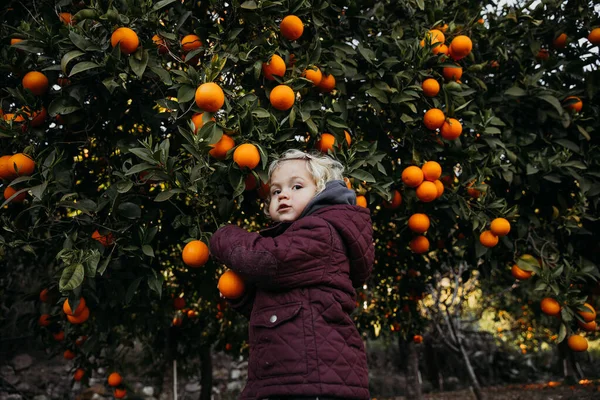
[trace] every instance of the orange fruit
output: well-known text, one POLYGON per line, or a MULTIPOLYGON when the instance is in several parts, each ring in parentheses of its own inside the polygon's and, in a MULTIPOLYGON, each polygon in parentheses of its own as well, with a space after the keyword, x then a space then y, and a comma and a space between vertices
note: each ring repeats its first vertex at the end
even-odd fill
POLYGON ((432 48, 432 53, 436 55, 441 54, 448 55, 449 53, 449 49, 447 45, 443 44, 439 44, 432 48))
POLYGON ((116 388, 115 388, 113 392, 113 394, 116 399, 120 399, 126 397, 127 393, 126 389, 116 388))
POLYGON ((113 386, 113 387, 121 385, 122 379, 121 375, 117 372, 114 372, 109 375, 107 380, 109 386, 113 386))
POLYGON ((182 325, 183 321, 183 319, 177 316, 175 317, 174 317, 172 321, 172 325, 178 327, 182 325))
POLYGON ((335 143, 335 138, 332 134, 328 133, 323 133, 320 139, 315 143, 315 147, 322 152, 326 153, 329 151, 333 151, 333 147, 335 143))
POLYGON ((594 321, 596 318, 596 312, 592 305, 588 303, 585 303, 584 306, 587 310, 581 310, 576 312, 585 320, 583 321, 589 322, 594 321))
POLYGON ((541 303, 540 304, 542 312, 546 314, 551 316, 555 316, 559 314, 561 310, 561 307, 559 303, 555 299, 547 297, 547 298, 542 299, 541 303))
POLYGON ((435 108, 430 109, 424 114, 423 121, 426 127, 431 130, 435 130, 441 127, 445 120, 445 116, 442 110, 435 108))
POLYGON ((81 314, 79 315, 74 316, 70 315, 67 314, 67 318, 69 322, 76 325, 81 324, 87 321, 90 315, 89 307, 85 307, 81 312, 81 314))
POLYGON ((238 274, 231 270, 228 270, 222 274, 218 281, 218 288, 220 292, 225 298, 230 299, 236 299, 242 296, 245 290, 245 286, 244 282, 238 274))
POLYGON ((317 85, 321 92, 328 93, 332 92, 335 89, 336 81, 334 76, 330 74, 323 74, 322 78, 319 84, 317 85))
POLYGON ((398 190, 394 190, 393 192, 391 201, 384 201, 383 206, 388 209, 395 209, 399 207, 402 203, 402 197, 399 191, 398 190))
POLYGON ((134 53, 137 49, 139 45, 139 39, 137 34, 131 29, 126 27, 122 27, 116 29, 111 36, 111 45, 113 48, 120 44, 120 49, 121 53, 125 54, 129 54, 134 53))
POLYGON ((194 240, 187 243, 183 250, 182 254, 182 258, 185 264, 190 267, 195 268, 201 267, 208 261, 209 257, 209 250, 207 245, 203 242, 199 240, 194 240))
POLYGON ((578 100, 575 102, 571 102, 573 103, 563 106, 566 108, 575 112, 579 113, 581 110, 583 106, 581 99, 575 96, 570 96, 564 99, 565 102, 572 99, 578 100))
POLYGON ((246 167, 250 169, 254 169, 259 164, 260 160, 260 154, 258 148, 252 144, 246 143, 242 144, 236 148, 233 154, 233 159, 236 164, 241 168, 246 167))
POLYGON ((180 297, 177 297, 173 299, 173 308, 176 310, 180 310, 184 308, 185 308, 186 302, 184 298, 180 297))
POLYGON ((432 45, 436 43, 442 43, 442 45, 445 41, 445 37, 444 33, 437 29, 434 29, 430 30, 426 33, 425 38, 421 43, 423 43, 421 46, 423 47, 425 43, 431 43, 432 45))
POLYGON ((449 140, 454 140, 458 138, 462 133, 462 124, 457 120, 453 118, 448 118, 448 120, 443 123, 440 129, 440 134, 444 139, 449 140))
POLYGON ((74 312, 73 309, 72 311, 67 298, 63 303, 63 312, 67 315, 78 316, 82 313, 84 308, 86 308, 86 302, 84 298, 80 297, 78 305, 74 312))
POLYGON ((404 184, 409 187, 416 187, 420 185, 424 180, 424 176, 423 172, 420 167, 414 166, 409 166, 404 169, 402 173, 401 178, 404 184))
POLYGON ((413 338, 413 342, 416 344, 421 344, 423 341, 423 336, 421 335, 414 335, 413 338))
POLYGON ((493 234, 490 230, 486 230, 481 233, 479 239, 480 243, 485 247, 491 248, 497 245, 499 240, 497 236, 493 234))
POLYGON ((35 169, 35 163, 29 156, 22 153, 17 153, 9 158, 9 168, 12 170, 10 171, 15 173, 15 176, 28 176, 32 175, 35 169))
POLYGON ((414 232, 419 233, 423 233, 427 231, 430 226, 430 221, 429 217, 425 214, 421 213, 414 213, 408 220, 408 227, 414 232))
POLYGON ((271 90, 269 98, 271 104, 274 108, 278 110, 283 111, 290 109, 293 105, 295 101, 295 94, 292 88, 286 85, 279 85, 271 90))
POLYGON ((217 159, 222 160, 226 158, 228 151, 235 147, 235 142, 229 135, 223 134, 221 138, 218 142, 210 146, 213 147, 208 154, 217 159))
POLYGON ((270 80, 274 80, 273 75, 280 76, 278 77, 283 77, 286 71, 286 65, 284 60, 277 54, 273 54, 268 63, 263 63, 262 68, 263 73, 266 79, 270 80))
POLYGON ((462 77, 463 71, 462 67, 461 67, 457 65, 453 67, 444 67, 442 73, 442 74, 446 80, 451 81, 449 80, 457 81, 462 77))
POLYGON ((168 52, 168 48, 165 41, 162 37, 157 34, 153 35, 152 40, 154 44, 158 49, 159 54, 165 54, 168 52))
POLYGON ((422 254, 428 251, 430 246, 429 241, 425 236, 417 236, 411 240, 409 244, 410 249, 415 253, 418 254, 422 254))
POLYGON ((280 25, 280 31, 283 37, 289 40, 296 40, 298 39, 303 35, 304 27, 301 19, 294 15, 289 15, 284 17, 280 25))
POLYGON ((74 352, 68 349, 64 351, 63 356, 65 359, 70 360, 74 359, 76 356, 74 352))
POLYGON ((434 29, 436 29, 444 33, 446 32, 448 28, 448 24, 446 22, 446 24, 435 26, 434 29))
POLYGON ((43 314, 39 317, 38 321, 38 324, 43 327, 46 327, 50 325, 50 315, 48 314, 43 314))
POLYGON ((585 322, 577 321, 580 328, 585 331, 590 332, 595 332, 597 329, 597 325, 596 321, 585 322))
POLYGON ((427 181, 423 181, 416 189, 416 194, 417 198, 423 202, 430 202, 434 200, 438 197, 438 190, 436 186, 433 182, 427 181))
POLYGON ((202 43, 200 39, 197 35, 193 34, 189 34, 189 35, 184 36, 181 41, 182 50, 186 53, 190 51, 201 47, 202 43))
POLYGON ((29 110, 26 110, 26 114, 29 116, 30 120, 30 126, 33 127, 38 127, 44 124, 45 121, 47 117, 47 111, 45 107, 42 107, 39 111, 29 112, 29 110))
POLYGON ((526 271, 522 269, 516 264, 515 263, 512 267, 511 272, 514 278, 520 280, 525 280, 529 279, 532 275, 533 273, 530 271, 526 271))
POLYGON ((422 84, 422 88, 425 96, 429 97, 433 97, 437 95, 439 93, 440 87, 439 83, 435 79, 431 78, 427 78, 422 84))
POLYGON ((73 25, 74 21, 72 17, 72 14, 67 12, 63 12, 59 13, 59 18, 61 22, 65 25, 73 25))
MULTIPOLYGON (((4 189, 4 193, 3 193, 5 200, 7 200, 13 196, 18 190, 11 186, 9 186, 4 189)), ((11 200, 11 202, 18 203, 22 203, 25 199, 27 195, 27 192, 23 192, 11 200)))
POLYGON ((75 342, 76 345, 80 347, 81 346, 84 344, 87 339, 87 336, 85 335, 78 337, 75 342))
MULTIPOLYGON (((467 186, 467 192, 470 197, 475 199, 481 197, 483 193, 479 190, 471 187, 474 185, 475 181, 471 181, 467 186)), ((486 182, 481 182, 481 185, 484 185, 485 183, 486 182)))
POLYGON ((41 291, 40 292, 39 297, 40 301, 44 302, 48 302, 49 300, 49 290, 46 288, 45 288, 41 291))
POLYGON ((223 106, 225 98, 224 93, 220 86, 213 82, 209 82, 200 85, 197 89, 195 95, 195 101, 198 107, 203 110, 209 112, 216 112, 223 106))
POLYGON ((352 142, 352 139, 348 131, 344 131, 345 137, 345 139, 347 143, 347 144, 349 148, 352 142))
POLYGON ((566 33, 561 33, 560 35, 553 40, 553 47, 559 49, 563 49, 566 47, 567 41, 567 37, 566 33))
MULTIPOLYGON (((595 45, 600 45, 600 28, 594 28, 590 33, 588 36, 588 41, 595 45)), ((12 41, 11 39, 11 44, 13 44, 12 41)))
POLYGON ((318 86, 320 83, 322 79, 322 73, 318 67, 314 66, 309 66, 308 68, 303 71, 302 76, 303 77, 311 81, 312 81, 313 85, 318 86))
POLYGON ((444 189, 444 185, 440 180, 436 180, 432 183, 434 183, 438 192, 437 198, 441 197, 443 195, 445 188, 444 189))
POLYGON ((47 77, 43 73, 36 71, 30 71, 24 76, 22 80, 22 84, 24 89, 29 89, 34 95, 39 96, 44 95, 47 91, 49 86, 49 82, 47 77))
MULTIPOLYGON (((203 113, 196 113, 192 116, 191 120, 194 125, 194 133, 197 134, 204 124, 203 117, 203 113)), ((211 118, 211 121, 215 121, 215 117, 211 118)))
POLYGON ((7 113, 2 116, 2 118, 6 121, 14 123, 20 123, 25 121, 25 120, 22 115, 16 115, 13 113, 7 113))
POLYGON ((450 45, 450 49, 451 55, 456 61, 465 57, 471 52, 473 45, 471 40, 468 36, 464 35, 460 35, 455 37, 452 41, 450 45))
POLYGON ((537 54, 536 57, 538 59, 544 61, 548 60, 550 55, 548 49, 540 49, 537 54))
POLYGON ((17 38, 11 38, 10 42, 11 46, 18 43, 23 41, 23 39, 17 38))
POLYGON ((586 339, 582 336, 580 335, 571 335, 568 339, 567 344, 568 342, 568 347, 573 351, 578 352, 582 352, 587 350, 588 348, 588 343, 586 339))
POLYGON ((75 371, 73 378, 76 381, 81 381, 85 374, 85 372, 84 370, 80 368, 75 371))
POLYGON ((420 168, 423 172, 424 179, 430 181, 434 181, 439 179, 441 175, 442 171, 440 164, 434 161, 428 161, 420 168))
POLYGON ((356 200, 356 205, 361 207, 366 208, 368 207, 368 203, 366 197, 363 195, 357 195, 356 200))
POLYGON ((477 20, 478 24, 484 24, 484 22, 485 22, 483 18, 481 18, 477 20))
POLYGON ((10 163, 9 159, 13 156, 9 155, 5 155, 0 157, 0 179, 12 179, 17 176, 16 175, 14 168, 10 163))
POLYGON ((65 333, 64 331, 60 331, 56 333, 53 333, 53 336, 56 341, 63 341, 65 338, 65 333))
POLYGON ((510 223, 504 218, 496 218, 491 222, 490 229, 494 235, 499 236, 503 236, 507 235, 510 231, 511 227, 510 223))
POLYGON ((111 246, 114 242, 114 238, 113 234, 109 232, 109 233, 105 235, 99 234, 101 233, 97 230, 96 230, 92 233, 91 237, 95 240, 102 244, 105 247, 111 246))

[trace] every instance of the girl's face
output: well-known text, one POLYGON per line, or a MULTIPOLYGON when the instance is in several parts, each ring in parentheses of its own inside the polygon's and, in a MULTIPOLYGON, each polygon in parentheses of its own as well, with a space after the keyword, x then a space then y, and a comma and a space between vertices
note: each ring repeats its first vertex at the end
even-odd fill
POLYGON ((300 216, 307 205, 316 194, 317 188, 313 178, 307 168, 305 160, 289 160, 283 162, 273 173, 271 177, 269 214, 274 221, 283 222, 291 222, 296 220, 300 216))

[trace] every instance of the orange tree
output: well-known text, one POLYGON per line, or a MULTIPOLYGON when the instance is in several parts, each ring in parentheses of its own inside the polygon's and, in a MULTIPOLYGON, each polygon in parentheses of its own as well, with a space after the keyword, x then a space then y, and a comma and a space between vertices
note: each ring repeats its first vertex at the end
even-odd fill
POLYGON ((268 162, 290 147, 330 152, 347 166, 348 184, 373 214, 378 259, 371 282, 359 294, 357 324, 366 335, 397 332, 410 339, 426 328, 417 306, 433 276, 466 261, 472 270, 477 268, 490 293, 513 283, 509 270, 514 263, 535 275, 522 285, 524 298, 555 297, 562 305, 559 340, 575 331, 578 313, 598 275, 597 214, 598 197, 597 38, 587 36, 598 24, 598 15, 586 1, 569 8, 550 1, 533 8, 485 9, 483 2, 352 2, 298 1, 190 2, 131 0, 123 3, 46 1, 29 8, 26 2, 11 2, 2 12, 2 105, 0 170, 5 200, 1 209, 3 263, 25 263, 49 297, 38 308, 47 315, 38 333, 47 339, 64 330, 67 339, 53 348, 74 350, 75 339, 88 336, 74 364, 88 372, 93 365, 119 369, 122 350, 138 339, 161 352, 147 353, 152 363, 163 363, 174 358, 192 363, 209 349, 246 350, 244 322, 219 299, 216 281, 225 268, 213 262, 198 243, 181 259, 188 241, 207 242, 211 233, 228 220, 254 230, 262 227, 261 205, 268 162), (90 316, 65 315, 61 307, 67 297, 75 307, 83 297, 90 316), (542 263, 520 257, 527 252, 542 263))

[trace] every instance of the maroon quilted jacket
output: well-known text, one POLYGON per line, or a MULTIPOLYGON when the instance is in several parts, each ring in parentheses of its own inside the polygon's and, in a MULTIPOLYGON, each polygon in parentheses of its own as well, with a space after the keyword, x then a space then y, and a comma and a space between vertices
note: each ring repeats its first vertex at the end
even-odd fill
POLYGON ((369 210, 355 205, 355 195, 340 181, 333 181, 309 203, 302 217, 292 223, 281 223, 258 233, 251 233, 232 225, 221 228, 213 235, 210 242, 212 255, 243 276, 249 287, 243 297, 232 304, 234 308, 250 317, 249 326, 250 353, 247 384, 240 399, 261 399, 273 396, 324 396, 345 399, 369 399, 367 360, 362 340, 349 313, 356 307, 356 293, 354 288, 364 284, 370 273, 374 258, 371 223, 369 210))

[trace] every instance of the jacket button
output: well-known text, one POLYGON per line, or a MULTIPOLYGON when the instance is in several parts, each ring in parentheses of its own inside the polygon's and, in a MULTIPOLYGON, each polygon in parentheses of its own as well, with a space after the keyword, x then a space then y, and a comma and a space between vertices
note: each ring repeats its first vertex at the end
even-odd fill
POLYGON ((272 315, 270 318, 270 322, 273 323, 275 323, 277 321, 277 317, 276 315, 272 315))

